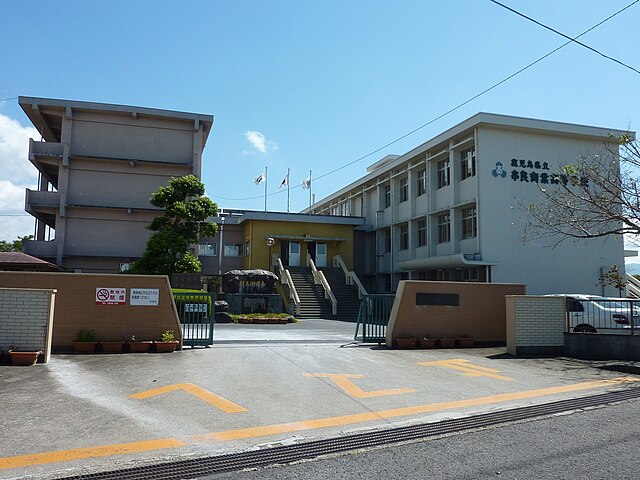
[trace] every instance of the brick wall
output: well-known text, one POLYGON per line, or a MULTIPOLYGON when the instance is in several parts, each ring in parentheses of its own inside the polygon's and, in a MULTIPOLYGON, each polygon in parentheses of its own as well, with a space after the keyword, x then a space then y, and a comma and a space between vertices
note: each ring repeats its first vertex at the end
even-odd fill
POLYGON ((22 351, 39 351, 43 352, 45 362, 48 361, 51 345, 51 330, 55 300, 55 290, 19 289, 0 288, 0 348, 5 352, 11 345, 22 351))
POLYGON ((565 299, 561 297, 527 296, 507 296, 507 352, 513 355, 542 354, 555 354, 562 353, 564 346, 563 333, 565 329, 565 299))
POLYGON ((400 281, 387 329, 387 345, 391 346, 394 339, 404 335, 444 337, 467 335, 481 342, 506 342, 506 309, 505 296, 511 295, 525 294, 525 286, 520 284, 510 284, 416 281, 400 281), (458 295, 458 306, 417 305, 416 298, 418 293, 443 294, 451 294, 458 295))
POLYGON ((53 350, 67 350, 76 338, 79 330, 83 329, 94 330, 99 340, 106 341, 121 341, 135 335, 137 340, 159 340, 162 333, 167 330, 174 330, 177 339, 181 341, 181 331, 167 276, 121 275, 70 273, 21 272, 0 272, 0 288, 33 288, 57 290, 53 324, 52 345, 53 350), (119 305, 96 305, 96 288, 126 288, 126 303, 119 305), (139 306, 130 304, 130 288, 159 289, 159 306, 139 306))

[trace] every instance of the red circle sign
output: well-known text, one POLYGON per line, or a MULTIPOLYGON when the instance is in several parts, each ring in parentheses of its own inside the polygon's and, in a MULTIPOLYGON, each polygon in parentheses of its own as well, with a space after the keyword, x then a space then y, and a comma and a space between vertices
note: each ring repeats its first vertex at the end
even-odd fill
POLYGON ((97 291, 96 296, 98 300, 103 301, 107 300, 109 297, 109 291, 106 289, 101 289, 97 291))

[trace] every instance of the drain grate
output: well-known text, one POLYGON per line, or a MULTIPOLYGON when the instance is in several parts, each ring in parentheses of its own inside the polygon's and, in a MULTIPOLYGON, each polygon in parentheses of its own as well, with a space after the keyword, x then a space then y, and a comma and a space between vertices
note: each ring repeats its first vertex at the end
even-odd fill
POLYGON ((285 446, 274 447, 256 451, 236 453, 132 468, 113 471, 67 477, 63 480, 142 480, 147 479, 160 480, 191 479, 220 473, 287 463, 325 455, 442 435, 559 413, 577 409, 600 406, 616 402, 640 398, 640 388, 630 389, 530 406, 431 423, 401 427, 285 446))

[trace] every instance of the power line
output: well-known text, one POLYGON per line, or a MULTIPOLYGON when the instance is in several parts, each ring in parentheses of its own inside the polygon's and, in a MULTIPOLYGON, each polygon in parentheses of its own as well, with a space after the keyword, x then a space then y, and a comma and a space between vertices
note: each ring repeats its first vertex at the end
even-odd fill
MULTIPOLYGON (((613 57, 609 56, 590 46, 582 42, 576 40, 577 37, 573 38, 561 32, 526 15, 496 0, 490 0, 491 2, 504 8, 536 24, 561 36, 605 58, 621 65, 640 75, 640 71, 633 67, 613 57)), ((640 1, 640 0, 636 0, 629 5, 625 9, 640 1)))
MULTIPOLYGON (((398 142, 448 115, 501 85, 560 50, 596 28, 610 20, 640 1, 640 0, 634 0, 634 1, 576 36, 570 39, 565 43, 556 48, 496 83, 427 122, 419 126, 407 133, 361 156, 354 160, 324 174, 317 176, 314 181, 324 178, 365 159, 398 142)), ((241 198, 229 198, 211 195, 213 197, 225 200, 238 201, 251 200, 264 198, 264 195, 241 198)), ((283 192, 276 191, 268 194, 269 197, 283 192)), ((296 185, 291 188, 298 188, 302 186, 296 185)))
POLYGON ((15 96, 17 97, 13 97, 0 99, 0 102, 8 101, 13 100, 15 100, 19 98, 19 97, 15 96))

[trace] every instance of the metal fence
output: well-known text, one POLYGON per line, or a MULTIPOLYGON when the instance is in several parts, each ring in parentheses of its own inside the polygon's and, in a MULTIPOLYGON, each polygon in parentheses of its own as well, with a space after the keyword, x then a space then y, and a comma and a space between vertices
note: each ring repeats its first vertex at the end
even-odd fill
POLYGON ((573 297, 567 297, 566 306, 566 331, 578 333, 590 333, 632 335, 637 335, 640 324, 640 300, 595 298, 584 299, 573 297))
POLYGON ((381 344, 386 341, 386 332, 393 303, 395 298, 395 294, 370 294, 363 295, 359 311, 354 339, 366 343, 376 343, 381 344))
POLYGON ((174 300, 182 327, 183 345, 192 347, 197 346, 208 346, 213 344, 214 324, 214 310, 215 294, 203 292, 173 292, 174 300))

